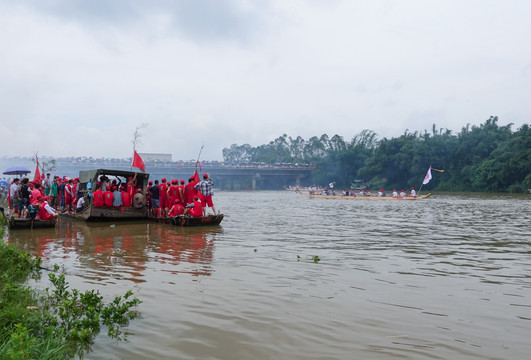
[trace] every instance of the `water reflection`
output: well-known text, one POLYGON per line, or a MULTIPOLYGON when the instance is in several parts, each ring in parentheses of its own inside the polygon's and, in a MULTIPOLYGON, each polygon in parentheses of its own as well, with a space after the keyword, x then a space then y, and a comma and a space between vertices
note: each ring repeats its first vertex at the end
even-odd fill
POLYGON ((67 271, 80 272, 80 276, 91 282, 106 282, 113 283, 117 280, 129 280, 136 283, 145 282, 145 273, 149 266, 156 266, 162 271, 174 274, 185 273, 194 276, 209 276, 213 271, 211 266, 214 250, 215 239, 223 232, 222 227, 182 228, 166 224, 152 223, 87 223, 60 219, 55 229, 38 229, 22 231, 9 231, 7 242, 42 258, 47 263, 61 262, 67 271), (71 261, 73 266, 67 266, 71 261), (155 262, 158 265, 148 265, 155 262))

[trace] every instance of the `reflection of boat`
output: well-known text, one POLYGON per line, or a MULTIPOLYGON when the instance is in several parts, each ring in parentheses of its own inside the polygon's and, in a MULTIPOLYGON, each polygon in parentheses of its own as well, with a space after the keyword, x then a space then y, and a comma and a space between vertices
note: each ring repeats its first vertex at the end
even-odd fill
POLYGON ((428 198, 431 194, 431 193, 421 196, 417 196, 413 197, 409 196, 405 197, 377 196, 355 196, 333 195, 309 195, 298 192, 298 194, 312 198, 333 199, 357 200, 418 200, 428 198))
POLYGON ((210 215, 203 217, 194 217, 182 215, 179 215, 172 218, 172 224, 178 226, 196 226, 215 225, 219 225, 225 215, 221 214, 216 215, 210 215))
POLYGON ((11 216, 9 219, 8 225, 10 229, 27 228, 39 228, 54 227, 56 223, 56 218, 51 220, 29 219, 31 218, 22 219, 11 216))
MULTIPOLYGON (((61 216, 86 221, 119 220, 126 220, 143 219, 147 218, 147 208, 123 207, 116 208, 112 207, 94 207, 91 201, 86 197, 88 205, 84 209, 73 214, 61 214, 61 216)), ((119 178, 126 178, 135 176, 134 172, 119 170, 96 169, 98 170, 79 171, 79 193, 87 194, 87 192, 92 190, 89 185, 96 184, 100 176, 103 175, 119 178)), ((141 173, 137 173, 136 182, 138 187, 145 193, 149 177, 149 174, 141 173)))

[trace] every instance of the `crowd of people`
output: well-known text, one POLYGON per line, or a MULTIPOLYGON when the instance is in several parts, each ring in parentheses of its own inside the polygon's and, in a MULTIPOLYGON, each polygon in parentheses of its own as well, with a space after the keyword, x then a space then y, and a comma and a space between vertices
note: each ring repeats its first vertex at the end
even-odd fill
POLYGON ((51 220, 58 215, 57 208, 54 204, 58 193, 58 180, 54 179, 53 182, 50 178, 50 174, 47 174, 46 177, 40 178, 30 182, 28 178, 15 178, 9 186, 8 195, 8 205, 11 213, 14 217, 24 219, 28 218, 30 219, 51 220))
MULTIPOLYGON (((199 181, 195 176, 188 179, 187 185, 184 180, 173 179, 169 181, 165 178, 149 182, 144 193, 142 188, 136 185, 136 172, 134 177, 129 177, 126 183, 122 185, 119 178, 111 181, 103 174, 92 192, 92 184, 87 185, 88 197, 92 199, 94 207, 124 208, 122 207, 147 208, 150 216, 159 217, 173 217, 179 215, 189 215, 195 217, 205 216, 209 207, 216 214, 212 199, 213 193, 212 189, 214 184, 207 174, 203 174, 203 180, 199 181)), ((83 210, 78 205, 77 210, 83 210)))
MULTIPOLYGON (((358 196, 363 197, 372 196, 370 188, 365 188, 357 190, 348 188, 339 193, 342 196, 358 196)), ((335 183, 330 183, 328 187, 325 187, 322 191, 318 192, 316 187, 309 186, 308 190, 311 197, 312 196, 317 193, 320 195, 331 195, 335 196, 337 194, 334 188, 335 183)), ((411 187, 410 193, 408 195, 403 189, 399 192, 395 189, 393 189, 391 197, 396 198, 417 197, 414 187, 411 187)), ((377 193, 377 197, 385 197, 388 195, 384 189, 379 189, 377 193)))
POLYGON ((50 220, 62 213, 72 214, 82 211, 91 203, 95 207, 105 207, 119 209, 130 207, 139 209, 146 208, 151 216, 162 217, 171 217, 179 215, 189 215, 195 217, 206 216, 209 207, 217 215, 212 199, 214 182, 204 173, 202 181, 198 176, 191 177, 186 185, 184 180, 178 180, 174 179, 169 182, 165 179, 150 181, 145 191, 141 186, 137 186, 137 174, 123 179, 117 176, 112 180, 105 175, 101 175, 96 183, 89 182, 80 190, 79 178, 70 179, 65 177, 54 176, 52 179, 48 172, 46 175, 31 182, 28 178, 15 178, 9 186, 8 201, 10 212, 17 218, 26 218, 50 220))

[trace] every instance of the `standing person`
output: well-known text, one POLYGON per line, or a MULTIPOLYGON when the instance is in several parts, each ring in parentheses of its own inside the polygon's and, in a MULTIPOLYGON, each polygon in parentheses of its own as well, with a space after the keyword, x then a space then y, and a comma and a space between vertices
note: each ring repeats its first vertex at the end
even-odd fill
POLYGON ((20 180, 19 178, 15 178, 10 186, 9 191, 9 209, 15 212, 19 211, 18 210, 19 200, 20 196, 19 189, 20 180))
POLYGON ((203 208, 203 216, 206 216, 206 208, 211 207, 215 215, 217 215, 215 208, 212 201, 212 197, 213 193, 212 188, 214 184, 212 180, 208 176, 205 172, 203 175, 203 180, 196 184, 195 187, 199 192, 199 197, 201 201, 201 204, 203 208))
POLYGON ((159 195, 159 181, 157 180, 155 180, 154 185, 149 189, 151 196, 151 211, 153 212, 154 209, 158 209, 160 208, 159 195))
POLYGON ((27 208, 28 207, 30 203, 29 202, 30 193, 28 183, 29 183, 29 179, 27 178, 23 178, 21 182, 20 193, 19 212, 21 213, 23 209, 27 208))
POLYGON ((166 183, 166 179, 162 177, 161 182, 159 186, 159 200, 160 204, 161 212, 164 216, 168 213, 168 210, 169 206, 167 193, 168 187, 166 183))
POLYGON ((64 210, 62 211, 66 211, 68 214, 72 213, 72 202, 74 198, 74 195, 72 183, 73 183, 72 179, 69 179, 66 184, 64 188, 64 194, 65 192, 64 201, 64 210))
POLYGON ((126 185, 126 190, 129 194, 130 199, 133 199, 133 195, 134 196, 136 191, 135 190, 137 184, 136 181, 137 176, 137 172, 136 171, 134 177, 128 177, 126 185))
POLYGON ((59 195, 58 193, 59 199, 59 210, 63 211, 65 207, 65 189, 67 182, 65 178, 63 176, 63 179, 58 181, 60 181, 60 183, 58 187, 59 195))
POLYGON ((179 191, 179 195, 181 203, 181 204, 185 205, 184 192, 185 184, 185 180, 183 179, 180 180, 179 191))
POLYGON ((58 204, 57 198, 58 192, 58 177, 56 176, 54 176, 53 182, 52 182, 50 195, 52 199, 51 202, 51 206, 55 208, 53 209, 56 209, 58 204))
POLYGON ((188 179, 188 184, 185 185, 184 190, 184 196, 185 204, 189 204, 193 202, 194 197, 197 196, 197 190, 195 187, 196 183, 194 178, 192 177, 188 179))
POLYGON ((169 206, 167 207, 173 206, 175 200, 179 200, 180 201, 179 189, 178 180, 174 178, 171 182, 171 184, 168 188, 167 192, 168 202, 169 206))
POLYGON ((50 173, 48 173, 47 172, 46 177, 42 182, 42 184, 44 188, 44 192, 45 196, 50 196, 51 194, 52 179, 50 177, 50 173))
POLYGON ((152 208, 151 189, 153 186, 153 181, 151 180, 149 180, 148 185, 146 188, 146 206, 151 213, 152 208))

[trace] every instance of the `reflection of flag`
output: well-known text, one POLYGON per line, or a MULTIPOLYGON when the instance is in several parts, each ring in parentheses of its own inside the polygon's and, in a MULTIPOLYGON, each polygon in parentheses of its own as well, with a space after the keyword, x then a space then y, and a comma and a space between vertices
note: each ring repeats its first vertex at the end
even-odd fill
POLYGON ((132 167, 135 167, 141 169, 145 174, 145 165, 142 159, 136 151, 135 149, 132 165, 132 167))
POLYGON ((34 180, 40 180, 41 177, 39 169, 39 163, 37 155, 36 158, 36 168, 34 178, 34 180))
POLYGON ((431 168, 432 167, 430 167, 427 172, 423 181, 423 185, 427 184, 432 179, 431 168))

